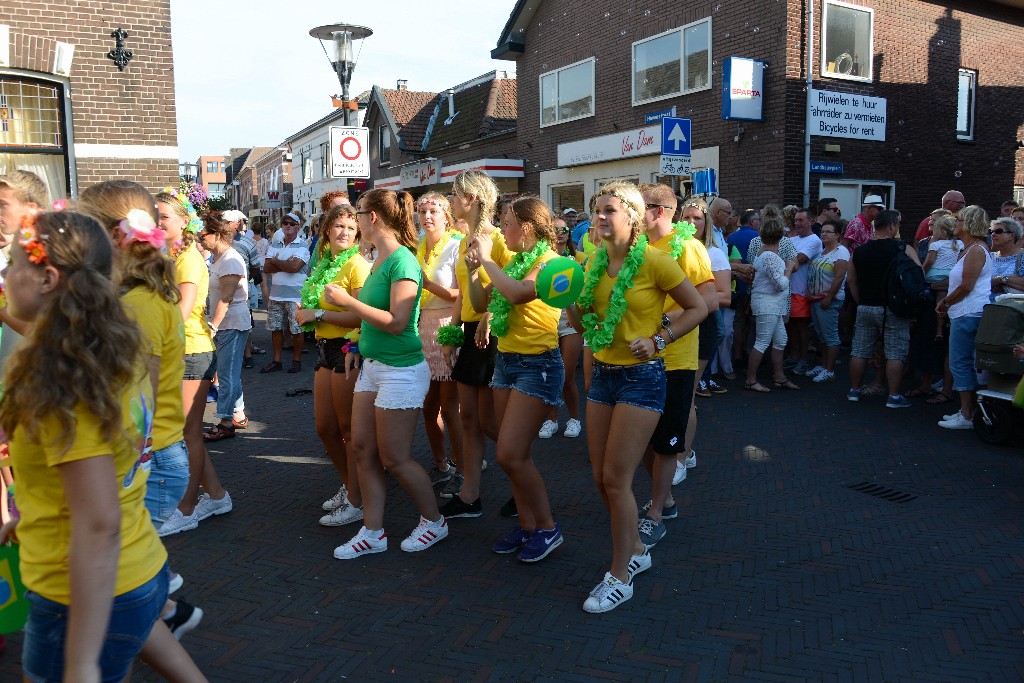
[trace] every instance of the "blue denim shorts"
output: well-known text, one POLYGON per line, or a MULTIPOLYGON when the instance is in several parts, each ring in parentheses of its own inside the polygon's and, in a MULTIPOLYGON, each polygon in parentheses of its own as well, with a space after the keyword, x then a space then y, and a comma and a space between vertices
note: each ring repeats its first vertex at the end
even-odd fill
POLYGON ((562 394, 565 377, 564 366, 560 351, 556 348, 537 354, 523 354, 507 352, 498 352, 490 387, 494 389, 513 389, 525 395, 540 399, 547 405, 558 406, 562 404, 562 394))
POLYGON ((145 505, 154 524, 159 528, 170 513, 177 507, 183 496, 189 480, 188 450, 185 441, 180 441, 152 453, 151 469, 147 482, 145 497, 145 505))
MULTIPOLYGON (((166 562, 159 572, 150 580, 138 587, 114 598, 111 616, 100 656, 101 681, 115 683, 123 680, 164 607, 168 594, 169 570, 166 562)), ((24 675, 35 683, 59 683, 63 677, 68 611, 68 607, 43 597, 29 590, 25 595, 30 603, 29 617, 25 626, 22 657, 24 675)))
POLYGON ((663 359, 657 358, 644 363, 623 366, 606 364, 594 359, 590 389, 587 399, 591 401, 611 406, 621 403, 663 413, 666 394, 666 376, 663 359))

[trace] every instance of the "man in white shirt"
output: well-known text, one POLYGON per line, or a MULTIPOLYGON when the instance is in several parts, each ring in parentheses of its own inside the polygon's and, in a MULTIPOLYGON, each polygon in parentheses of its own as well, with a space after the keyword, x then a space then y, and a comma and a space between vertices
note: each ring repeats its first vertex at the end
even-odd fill
POLYGON ((790 362, 794 373, 802 375, 811 367, 807 364, 810 314, 810 302, 807 296, 807 265, 820 254, 823 248, 821 239, 813 233, 810 209, 799 209, 794 217, 794 234, 790 234, 790 240, 797 249, 797 265, 791 274, 790 283, 791 298, 790 319, 788 326, 790 362))
POLYGON ((283 240, 272 244, 268 250, 264 265, 264 272, 273 274, 268 307, 268 329, 272 332, 273 359, 260 373, 276 372, 283 369, 281 360, 285 330, 291 334, 293 357, 288 373, 298 373, 301 369, 301 356, 303 344, 303 332, 295 317, 296 310, 301 299, 301 290, 308 274, 309 250, 307 244, 297 236, 304 219, 294 211, 282 217, 281 225, 283 240))

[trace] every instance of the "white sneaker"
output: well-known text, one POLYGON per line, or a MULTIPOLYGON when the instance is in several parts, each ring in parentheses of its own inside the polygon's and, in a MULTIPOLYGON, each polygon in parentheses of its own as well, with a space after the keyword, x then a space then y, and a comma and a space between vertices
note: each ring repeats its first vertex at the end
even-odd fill
POLYGON ((609 611, 633 596, 633 588, 631 584, 624 584, 608 572, 604 578, 592 591, 584 603, 583 608, 588 613, 600 613, 609 611))
POLYGON ((347 501, 319 519, 319 524, 325 526, 342 526, 357 521, 363 520, 364 517, 362 508, 356 507, 347 501))
POLYGON ((649 549, 640 555, 632 555, 628 564, 627 569, 629 573, 630 582, 632 582, 633 578, 640 573, 644 572, 652 567, 652 559, 649 549))
POLYGON ((208 493, 201 494, 193 514, 201 521, 213 515, 221 515, 230 512, 233 508, 232 500, 229 493, 225 490, 224 495, 221 499, 217 500, 212 499, 208 493))
POLYGON ((565 430, 563 434, 565 437, 572 438, 578 437, 581 432, 581 422, 577 419, 571 418, 567 421, 565 430))
POLYGON ((543 424, 539 431, 538 436, 543 439, 551 438, 558 430, 558 421, 546 420, 543 424))
POLYGON ((448 533, 448 527, 445 517, 441 516, 438 521, 432 522, 421 516, 420 523, 401 544, 402 550, 408 552, 418 552, 426 549, 447 537, 448 533))
POLYGON ((179 574, 172 572, 169 582, 168 595, 172 594, 181 588, 184 582, 183 577, 179 574))
POLYGON ((945 415, 943 415, 943 421, 948 421, 954 419, 957 415, 961 414, 958 411, 951 414, 945 415))
POLYGON ((675 470, 672 481, 673 486, 677 485, 685 480, 687 476, 687 469, 685 465, 677 460, 675 467, 675 470))
POLYGON ((388 546, 387 535, 384 530, 370 531, 364 525, 357 534, 345 544, 337 547, 334 552, 334 558, 339 559, 352 559, 365 555, 387 551, 388 546))
POLYGON ((696 455, 695 450, 691 449, 691 454, 686 458, 685 463, 686 468, 692 468, 696 467, 697 463, 697 459, 696 455))
POLYGON ((326 511, 331 511, 339 507, 343 504, 348 502, 347 495, 347 488, 343 483, 337 493, 331 498, 323 502, 321 508, 326 511))
POLYGON ((174 509, 168 516, 158 531, 158 536, 163 537, 185 531, 196 529, 200 520, 197 508, 187 517, 177 509, 174 509))
POLYGON ((823 369, 821 372, 814 376, 812 381, 816 383, 823 383, 835 381, 836 377, 835 373, 832 371, 828 371, 823 369))
POLYGON ((956 414, 949 418, 938 422, 939 426, 944 428, 958 430, 966 430, 973 429, 973 421, 965 417, 959 411, 956 414))
POLYGON ((811 378, 816 377, 819 373, 827 371, 822 365, 817 365, 805 373, 805 376, 811 378))

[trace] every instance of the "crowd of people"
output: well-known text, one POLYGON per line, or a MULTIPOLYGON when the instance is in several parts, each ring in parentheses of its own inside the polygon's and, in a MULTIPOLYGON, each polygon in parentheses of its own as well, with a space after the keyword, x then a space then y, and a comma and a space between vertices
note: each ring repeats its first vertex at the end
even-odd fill
POLYGON ((1 540, 18 538, 30 609, 23 664, 30 679, 49 680, 76 673, 123 677, 136 655, 173 680, 204 680, 177 641, 203 618, 200 608, 169 598, 185 581, 171 570, 160 537, 196 529, 203 520, 234 508, 204 444, 234 437, 247 426, 241 370, 254 367, 253 310, 265 304, 273 349, 260 373, 301 372, 306 335, 317 345, 313 387, 315 429, 338 476, 318 523, 329 527, 362 524, 333 554, 344 561, 388 550, 384 501, 390 474, 412 500, 419 517, 399 546, 405 552, 424 552, 451 534, 449 520, 483 515, 481 476, 488 439, 514 494, 499 509, 514 525, 490 549, 538 563, 565 542, 532 451, 534 439, 556 437, 562 405, 568 416, 562 438, 577 438, 585 430, 574 372, 581 361, 586 399, 586 436, 593 478, 609 519, 607 571, 582 603, 586 612, 605 612, 632 598, 634 578, 652 566, 651 552, 679 511, 671 490, 697 465, 695 396, 711 398, 744 371, 743 389, 758 394, 801 389, 798 379, 834 383, 842 347, 850 347, 848 400, 884 394, 888 408, 906 408, 914 397, 960 406, 938 423, 949 430, 971 427, 978 383, 973 347, 982 309, 997 293, 1024 292, 1021 209, 1007 202, 996 220, 952 191, 922 224, 917 243, 900 241, 901 216, 876 195, 865 196, 861 213, 846 223, 834 198, 823 198, 812 208, 766 206, 737 212, 725 198, 679 197, 669 185, 610 182, 593 194, 587 215, 568 208, 557 215, 540 197, 526 195, 499 202, 498 188, 484 172, 461 171, 448 195, 369 190, 352 205, 346 192, 326 193, 314 222, 290 210, 273 236, 252 233, 241 211, 197 213, 186 197, 169 189, 154 196, 133 181, 107 181, 86 189, 75 204, 48 204, 45 185, 28 171, 0 175, 0 228, 9 247, 0 347, 6 377, 0 419, 13 467, 17 504, 4 500, 1 540), (581 264, 582 290, 574 303, 560 309, 539 296, 536 282, 549 263, 563 257, 581 264), (413 437, 421 413, 433 462, 426 468, 413 456, 413 437), (631 482, 641 463, 649 476, 650 500, 639 508, 631 482), (104 634, 136 645, 116 653, 104 646, 104 634), (204 407, 215 394, 214 423, 204 429, 204 407), (908 369, 916 371, 917 387, 902 391, 908 369), (767 353, 770 375, 759 375, 767 353))

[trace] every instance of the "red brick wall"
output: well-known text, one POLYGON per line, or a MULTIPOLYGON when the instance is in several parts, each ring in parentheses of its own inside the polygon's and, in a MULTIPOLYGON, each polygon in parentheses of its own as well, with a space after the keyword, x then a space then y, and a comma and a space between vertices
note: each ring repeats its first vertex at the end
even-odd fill
MULTIPOLYGON (((42 79, 51 74, 56 41, 75 45, 69 90, 73 112, 73 138, 76 143, 163 146, 177 146, 177 141, 169 0, 134 0, 130 3, 64 2, 29 0, 4 0, 0 5, 0 23, 11 26, 11 68, 39 72, 42 79), (116 44, 110 33, 120 27, 127 31, 126 49, 135 54, 123 73, 105 56, 116 44)), ((142 160, 90 159, 78 159, 77 168, 79 190, 108 177, 129 177, 155 189, 175 183, 178 175, 177 159, 142 160)))

